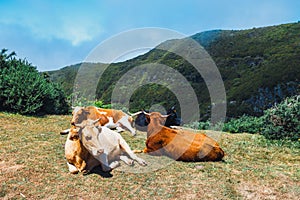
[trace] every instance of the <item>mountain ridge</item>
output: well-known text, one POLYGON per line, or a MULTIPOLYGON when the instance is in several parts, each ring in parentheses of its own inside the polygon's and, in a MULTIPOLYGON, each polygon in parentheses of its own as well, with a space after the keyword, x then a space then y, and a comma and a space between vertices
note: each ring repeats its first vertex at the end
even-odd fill
MULTIPOLYGON (((190 37, 201 45, 209 54, 216 64, 220 72, 224 82, 227 98, 227 117, 236 117, 244 114, 255 115, 261 115, 264 109, 268 108, 275 103, 279 102, 286 97, 299 94, 300 76, 300 22, 280 25, 265 27, 242 30, 217 30, 207 31, 195 34, 190 37)), ((187 79, 195 91, 198 98, 201 119, 205 120, 209 118, 211 105, 209 94, 207 87, 202 77, 191 64, 176 54, 159 49, 159 45, 145 54, 123 62, 115 63, 110 64, 108 68, 103 73, 96 89, 96 98, 108 103, 110 102, 111 95, 118 80, 130 70, 137 66, 149 63, 156 63, 166 65, 175 69, 187 79)), ((163 86, 155 84, 149 84, 138 89, 132 96, 130 100, 130 110, 134 111, 151 107, 154 104, 160 104, 166 108, 173 105, 180 107, 179 102, 169 89, 163 86)), ((71 94, 73 90, 74 81, 77 71, 81 64, 65 67, 59 70, 48 72, 51 79, 55 82, 61 83, 67 94, 71 94)), ((171 40, 161 43, 161 45, 168 43, 173 45, 180 40, 171 40)), ((94 66, 95 70, 104 64, 91 63, 87 64, 94 66)))

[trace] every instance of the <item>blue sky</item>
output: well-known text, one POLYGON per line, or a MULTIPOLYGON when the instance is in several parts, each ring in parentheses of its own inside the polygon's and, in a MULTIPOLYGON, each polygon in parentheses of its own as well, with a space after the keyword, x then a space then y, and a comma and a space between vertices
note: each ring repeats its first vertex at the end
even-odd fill
POLYGON ((221 0, 127 0, 9 0, 0 0, 0 48, 6 48, 17 53, 18 57, 26 59, 41 71, 58 69, 71 64, 75 64, 83 61, 90 51, 103 41, 119 33, 137 28, 150 27, 156 27, 174 30, 186 35, 190 35, 207 30, 220 29, 243 29, 296 22, 300 20, 300 0, 229 0, 225 1, 221 0))

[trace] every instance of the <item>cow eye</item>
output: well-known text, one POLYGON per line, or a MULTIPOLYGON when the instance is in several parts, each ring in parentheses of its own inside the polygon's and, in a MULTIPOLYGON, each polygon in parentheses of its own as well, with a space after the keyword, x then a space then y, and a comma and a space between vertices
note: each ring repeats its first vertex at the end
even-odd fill
POLYGON ((85 139, 88 140, 92 140, 92 136, 86 136, 85 139))

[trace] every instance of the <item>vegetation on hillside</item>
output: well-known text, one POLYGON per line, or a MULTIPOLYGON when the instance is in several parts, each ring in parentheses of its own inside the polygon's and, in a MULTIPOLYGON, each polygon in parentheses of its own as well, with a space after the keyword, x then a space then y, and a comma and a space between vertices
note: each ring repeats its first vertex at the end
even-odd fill
POLYGON ((69 107, 66 101, 66 97, 64 92, 57 83, 52 83, 49 79, 47 73, 40 74, 27 60, 17 59, 14 52, 7 54, 7 50, 3 49, 0 54, 0 110, 2 111, 15 112, 23 114, 60 114, 67 113, 69 107))
POLYGON ((262 117, 264 126, 263 125, 262 133, 266 138, 271 139, 281 139, 300 140, 300 95, 292 97, 285 99, 281 104, 275 105, 271 108, 265 111, 265 115, 262 117))
MULTIPOLYGON (((230 118, 244 115, 261 116, 265 110, 282 101, 284 98, 298 94, 300 89, 300 61, 299 57, 300 53, 300 23, 294 23, 275 26, 236 31, 228 31, 218 30, 205 32, 190 36, 204 47, 214 60, 222 76, 225 85, 227 98, 227 116, 230 118)), ((149 63, 158 63, 174 68, 188 80, 193 88, 198 98, 199 103, 201 120, 205 121, 209 118, 211 104, 208 90, 204 81, 199 73, 187 61, 175 54, 156 48, 145 54, 124 62, 110 64, 102 75, 100 80, 97 84, 97 88, 95 98, 101 100, 107 104, 111 102, 111 95, 118 80, 134 67, 149 63)), ((130 110, 133 112, 142 109, 147 109, 154 104, 160 104, 166 108, 176 105, 180 111, 178 101, 174 95, 165 87, 157 84, 149 84, 138 89, 132 96, 130 100, 130 110)), ((73 90, 75 75, 80 65, 66 67, 57 71, 49 72, 51 79, 56 82, 61 83, 65 91, 70 95, 73 90)), ((90 63, 91 68, 93 68, 87 76, 86 81, 96 74, 98 70, 103 69, 103 64, 90 63)), ((168 45, 176 45, 178 40, 167 41, 168 45)), ((129 86, 124 85, 124 92, 129 86)), ((132 77, 135 79, 142 77, 132 77)))
POLYGON ((277 104, 270 108, 264 111, 264 115, 259 117, 255 116, 250 116, 244 115, 238 118, 233 118, 223 124, 219 124, 211 125, 210 121, 200 122, 196 122, 186 125, 186 126, 191 128, 203 130, 220 129, 220 125, 222 130, 223 131, 233 133, 242 133, 244 132, 254 134, 260 134, 264 135, 267 139, 276 140, 283 140, 300 141, 300 95, 289 97, 287 98, 279 104, 277 104))

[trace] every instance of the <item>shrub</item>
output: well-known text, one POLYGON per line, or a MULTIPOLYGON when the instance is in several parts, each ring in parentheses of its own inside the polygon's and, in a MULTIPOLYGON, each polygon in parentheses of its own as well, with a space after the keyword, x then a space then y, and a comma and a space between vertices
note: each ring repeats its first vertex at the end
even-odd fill
POLYGON ((101 108, 108 109, 112 108, 111 104, 104 104, 103 101, 100 100, 96 100, 94 103, 95 106, 101 108))
POLYGON ((0 111, 16 112, 22 114, 60 114, 68 112, 68 105, 65 99, 64 93, 58 85, 51 82, 47 79, 46 74, 41 74, 29 63, 25 60, 17 59, 14 53, 7 55, 6 53, 7 49, 3 49, 0 54, 0 111))
POLYGON ((261 117, 257 117, 244 115, 243 116, 237 119, 232 119, 226 123, 224 125, 222 130, 227 132, 236 133, 240 133, 244 132, 251 133, 257 133, 261 131, 262 129, 263 124, 263 120, 261 117))
POLYGON ((263 118, 265 124, 262 133, 266 138, 271 139, 279 139, 300 140, 300 95, 295 95, 297 96, 290 97, 286 99, 281 103, 265 111, 263 118))
POLYGON ((184 124, 184 128, 185 127, 193 129, 204 130, 209 130, 210 128, 210 123, 211 125, 210 121, 202 121, 204 122, 200 121, 201 122, 194 121, 196 122, 187 123, 189 124, 184 124))

